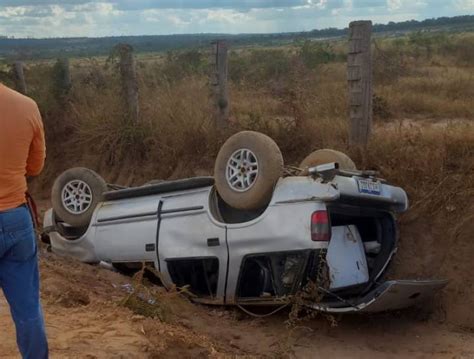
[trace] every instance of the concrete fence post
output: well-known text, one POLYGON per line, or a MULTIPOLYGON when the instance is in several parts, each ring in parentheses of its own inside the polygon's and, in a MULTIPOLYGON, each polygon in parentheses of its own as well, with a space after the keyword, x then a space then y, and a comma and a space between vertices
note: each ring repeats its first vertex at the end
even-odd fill
POLYGON ((138 123, 139 119, 139 95, 138 82, 135 59, 133 55, 133 47, 127 44, 122 44, 117 46, 120 59, 120 63, 119 64, 122 82, 122 89, 125 101, 127 106, 128 116, 131 122, 138 123))
POLYGON ((215 114, 216 126, 219 128, 225 128, 228 126, 229 118, 229 109, 228 86, 228 44, 223 40, 218 40, 213 43, 213 50, 214 68, 211 83, 213 90, 215 104, 215 108, 216 116, 215 114))
POLYGON ((372 25, 372 21, 356 21, 349 24, 349 45, 347 71, 349 92, 350 120, 350 143, 354 145, 359 145, 366 146, 369 140, 372 126, 372 119, 373 115, 372 100, 373 91, 372 86, 372 75, 373 71, 372 66, 371 41, 372 25))
POLYGON ((23 94, 27 94, 27 86, 24 73, 24 65, 22 62, 18 61, 13 64, 12 69, 15 85, 17 91, 23 94))
POLYGON ((61 58, 57 60, 57 61, 54 67, 54 75, 56 83, 57 89, 57 94, 60 96, 64 96, 68 94, 71 88, 72 84, 70 72, 70 64, 68 58, 61 58))

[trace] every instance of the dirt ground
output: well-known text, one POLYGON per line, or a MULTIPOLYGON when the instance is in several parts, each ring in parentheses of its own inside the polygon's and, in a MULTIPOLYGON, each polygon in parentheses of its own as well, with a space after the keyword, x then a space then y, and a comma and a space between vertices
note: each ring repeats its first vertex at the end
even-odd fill
MULTIPOLYGON (((255 319, 231 308, 209 307, 192 304, 177 293, 167 293, 160 289, 160 304, 167 315, 159 319, 147 318, 119 305, 127 295, 125 288, 133 282, 131 278, 108 270, 58 257, 42 248, 41 255, 42 295, 52 358, 178 358, 189 357, 216 358, 227 357, 370 358, 444 358, 457 359, 474 357, 474 328, 448 322, 442 310, 434 310, 429 315, 418 309, 396 313, 366 316, 347 316, 337 319, 337 326, 332 326, 330 321, 322 316, 300 323, 290 329, 287 324, 288 311, 263 319, 255 319)), ((2 339, 0 343, 0 358, 18 358, 13 327, 5 300, 0 298, 0 321, 2 325, 2 339)))
MULTIPOLYGON (((427 218, 424 208, 415 206, 401 221, 401 244, 390 276, 403 279, 424 278, 448 278, 451 284, 430 303, 418 308, 387 314, 336 317, 334 321, 322 316, 288 326, 289 310, 283 311, 271 317, 260 319, 251 317, 234 308, 212 307, 193 304, 177 293, 169 293, 155 286, 151 289, 157 296, 158 313, 154 319, 145 316, 133 306, 125 307, 123 303, 133 282, 132 278, 99 267, 84 264, 56 256, 43 245, 40 251, 42 286, 42 297, 52 358, 220 358, 224 357, 267 358, 435 358, 463 359, 474 358, 474 284, 472 277, 474 251, 473 232, 474 234, 473 207, 461 214, 455 211, 446 218, 441 211, 427 218)), ((1 327, 0 358, 19 358, 15 342, 14 329, 6 302, 0 293, 0 319, 1 327)), ((48 200, 38 203, 41 209, 49 207, 48 200)))

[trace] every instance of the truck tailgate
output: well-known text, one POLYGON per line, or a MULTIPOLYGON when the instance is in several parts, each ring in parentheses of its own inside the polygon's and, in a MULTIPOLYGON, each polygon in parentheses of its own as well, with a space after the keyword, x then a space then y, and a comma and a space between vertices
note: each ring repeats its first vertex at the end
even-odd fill
POLYGON ((448 280, 391 280, 383 283, 363 297, 357 300, 344 303, 339 302, 331 304, 317 303, 311 306, 314 309, 328 312, 339 313, 362 312, 380 312, 405 308, 421 302, 431 297, 437 292, 447 285, 448 280))
POLYGON ((354 176, 350 177, 340 176, 335 176, 331 182, 335 185, 341 196, 336 201, 358 206, 369 206, 375 208, 387 210, 395 212, 405 212, 408 208, 408 198, 405 192, 402 188, 390 185, 375 179, 354 176))

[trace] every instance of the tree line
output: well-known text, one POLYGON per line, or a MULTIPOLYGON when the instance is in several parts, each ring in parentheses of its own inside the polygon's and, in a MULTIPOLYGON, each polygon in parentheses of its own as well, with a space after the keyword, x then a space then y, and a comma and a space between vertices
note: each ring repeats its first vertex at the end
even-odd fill
MULTIPOLYGON (((342 37, 348 35, 348 29, 329 28, 325 29, 300 32, 264 34, 241 34, 237 35, 223 34, 194 34, 139 36, 125 36, 94 38, 59 38, 37 39, 17 39, 0 36, 0 57, 9 60, 21 59, 22 60, 44 58, 55 58, 59 56, 76 57, 86 57, 102 55, 107 55, 109 49, 121 43, 127 43, 134 47, 137 53, 152 52, 162 52, 187 48, 199 48, 206 47, 217 38, 225 39, 232 47, 254 45, 269 46, 310 39, 342 37)), ((375 24, 372 31, 376 33, 387 32, 403 32, 441 28, 469 30, 474 30, 474 15, 466 15, 464 16, 432 18, 421 21, 412 20, 401 22, 390 22, 386 24, 375 24)))

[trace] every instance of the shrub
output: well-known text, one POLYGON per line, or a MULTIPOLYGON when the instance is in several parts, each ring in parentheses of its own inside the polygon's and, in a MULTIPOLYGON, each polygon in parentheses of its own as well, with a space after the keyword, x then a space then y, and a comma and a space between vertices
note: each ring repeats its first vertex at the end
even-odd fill
POLYGON ((209 65, 205 54, 198 50, 194 50, 182 51, 168 52, 160 69, 164 77, 171 81, 180 80, 188 76, 195 74, 202 74, 206 73, 209 65))
POLYGON ((276 82, 287 76, 291 68, 291 54, 287 51, 283 49, 253 49, 246 53, 231 53, 229 65, 229 72, 231 81, 238 83, 242 83, 260 85, 269 81, 276 82))
POLYGON ((322 64, 326 64, 335 60, 336 59, 336 55, 331 46, 330 42, 314 41, 310 41, 308 40, 304 42, 299 51, 299 55, 302 59, 303 62, 308 68, 313 69, 322 64))
POLYGON ((373 112, 374 120, 385 120, 389 119, 392 115, 388 103, 385 98, 374 93, 373 98, 373 112))

